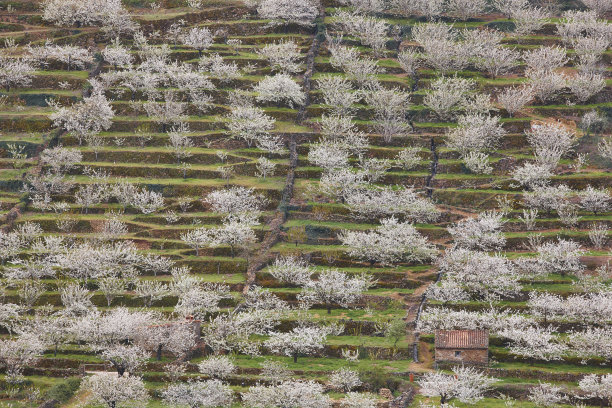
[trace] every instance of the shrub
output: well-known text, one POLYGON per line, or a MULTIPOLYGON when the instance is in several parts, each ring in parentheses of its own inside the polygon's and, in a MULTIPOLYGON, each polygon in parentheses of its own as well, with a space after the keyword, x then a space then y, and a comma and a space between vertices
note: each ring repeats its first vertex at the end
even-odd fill
POLYGON ((49 389, 47 391, 44 395, 44 400, 56 400, 62 403, 67 402, 75 393, 79 388, 81 382, 81 378, 77 377, 72 377, 63 382, 55 385, 49 389))

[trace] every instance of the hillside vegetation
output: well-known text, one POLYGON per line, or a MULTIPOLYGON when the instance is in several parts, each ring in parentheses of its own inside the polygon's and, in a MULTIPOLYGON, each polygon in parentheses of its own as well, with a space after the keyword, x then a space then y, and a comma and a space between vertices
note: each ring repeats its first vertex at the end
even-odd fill
POLYGON ((612 405, 612 137, 611 0, 1 0, 0 5, 0 407, 246 407, 250 408, 493 407, 595 407, 612 405), (488 330, 489 364, 475 366, 435 361, 434 337, 437 330, 488 330))

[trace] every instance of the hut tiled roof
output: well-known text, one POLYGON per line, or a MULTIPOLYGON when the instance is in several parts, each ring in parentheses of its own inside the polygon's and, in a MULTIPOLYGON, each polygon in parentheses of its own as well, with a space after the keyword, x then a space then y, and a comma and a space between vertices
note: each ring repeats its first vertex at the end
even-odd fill
POLYGON ((489 332, 486 330, 437 330, 435 334, 435 348, 468 349, 488 349, 489 343, 489 332))

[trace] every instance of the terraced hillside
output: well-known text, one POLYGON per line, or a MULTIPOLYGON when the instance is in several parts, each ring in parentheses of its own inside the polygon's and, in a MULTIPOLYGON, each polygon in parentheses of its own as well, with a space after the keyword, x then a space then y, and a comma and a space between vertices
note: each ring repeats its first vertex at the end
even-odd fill
POLYGON ((610 406, 612 397, 612 272, 610 246, 612 165, 610 49, 612 33, 610 1, 362 0, 250 0, 95 0, 1 1, 0 108, 0 398, 1 406, 125 406, 306 408, 345 407, 464 407, 610 406), (474 367, 458 353, 454 362, 435 360, 436 330, 487 330, 490 361, 474 367))

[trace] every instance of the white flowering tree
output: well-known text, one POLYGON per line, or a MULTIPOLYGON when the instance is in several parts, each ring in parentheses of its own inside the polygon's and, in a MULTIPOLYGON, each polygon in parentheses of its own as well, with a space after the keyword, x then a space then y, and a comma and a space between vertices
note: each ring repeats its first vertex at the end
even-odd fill
POLYGON ((257 12, 262 18, 272 20, 270 24, 277 25, 295 24, 303 26, 309 26, 313 25, 314 21, 319 14, 318 7, 318 2, 315 0, 309 0, 298 2, 290 0, 262 0, 257 7, 257 12))
POLYGON ((544 273, 557 273, 562 275, 571 274, 577 274, 583 271, 585 266, 579 258, 585 253, 580 244, 572 240, 558 239, 557 242, 546 242, 536 247, 538 254, 536 262, 539 269, 544 273))
POLYGON ((610 211, 612 208, 612 197, 607 189, 597 189, 589 185, 587 188, 579 193, 580 197, 580 205, 584 210, 592 212, 596 215, 610 211))
POLYGON ((261 211, 262 207, 268 202, 261 194, 255 194, 254 189, 242 187, 233 187, 228 189, 216 190, 208 194, 202 201, 209 205, 212 211, 230 216, 238 216, 242 214, 249 214, 258 215, 261 211))
POLYGON ((552 384, 539 382, 537 386, 531 388, 528 398, 531 401, 538 407, 552 407, 557 406, 565 401, 568 397, 562 392, 563 388, 552 384))
POLYGON ((253 89, 257 94, 256 100, 259 102, 281 104, 285 104, 292 108, 295 106, 303 106, 306 100, 306 96, 299 84, 294 81, 288 74, 277 74, 274 76, 268 76, 261 80, 253 89))
POLYGON ((504 235, 500 230, 503 225, 502 216, 502 212, 484 212, 479 214, 476 218, 468 218, 460 221, 449 227, 448 232, 452 235, 455 246, 470 249, 491 250, 500 249, 504 246, 506 241, 504 235))
POLYGON ((283 41, 281 42, 266 45, 258 51, 259 55, 267 60, 271 66, 272 70, 287 74, 298 73, 301 69, 301 63, 300 65, 301 54, 297 44, 292 41, 283 41))
POLYGON ((128 34, 134 32, 138 26, 130 17, 129 13, 125 8, 120 0, 92 0, 85 2, 77 0, 46 0, 42 2, 43 10, 43 19, 55 23, 56 25, 67 26, 76 25, 77 27, 86 26, 101 25, 106 34, 112 37, 128 34))
POLYGON ((322 350, 329 331, 319 327, 297 327, 286 333, 278 332, 271 333, 270 338, 263 343, 270 351, 276 354, 280 354, 292 357, 294 362, 297 362, 299 356, 307 356, 315 354, 322 350))
POLYGON ((406 116, 410 106, 410 94, 397 88, 393 89, 387 89, 383 88, 374 90, 366 95, 366 101, 374 110, 374 121, 385 142, 389 143, 393 137, 406 135, 410 129, 406 116))
POLYGON ((506 110, 511 117, 516 113, 520 111, 533 100, 533 92, 531 88, 527 86, 523 86, 521 87, 508 87, 503 89, 497 96, 497 100, 502 107, 506 110))
POLYGON ((471 298, 490 300, 511 297, 519 293, 521 286, 519 282, 520 276, 513 264, 501 255, 492 256, 484 252, 475 251, 459 248, 454 248, 447 251, 438 262, 439 270, 443 277, 441 286, 431 285, 431 297, 438 300, 465 300, 471 298))
POLYGON ((149 356, 144 350, 137 346, 128 346, 119 344, 115 344, 103 350, 100 356, 103 360, 110 362, 117 372, 120 377, 127 373, 131 376, 135 375, 144 364, 149 356))
POLYGON ((434 203, 429 199, 420 197, 414 189, 405 187, 401 188, 384 187, 376 188, 372 187, 367 189, 357 189, 351 192, 345 199, 346 204, 351 211, 360 218, 365 218, 387 216, 401 216, 406 219, 418 222, 429 222, 437 220, 440 214, 434 203))
POLYGON ((136 407, 144 407, 149 399, 149 396, 142 379, 134 376, 121 376, 109 375, 105 373, 99 373, 86 377, 81 384, 81 390, 87 393, 89 401, 93 403, 102 404, 109 408, 136 407))
POLYGON ((424 99, 424 104, 441 119, 450 119, 459 112, 464 111, 469 106, 474 82, 469 79, 453 77, 442 77, 435 80, 431 83, 431 89, 424 99))
POLYGON ((81 162, 83 158, 81 152, 77 149, 70 149, 59 146, 43 150, 40 155, 40 162, 49 167, 54 174, 64 174, 73 169, 76 168, 77 163, 81 162))
POLYGON ((111 127, 115 114, 108 99, 102 93, 94 93, 92 96, 84 98, 82 102, 79 102, 69 107, 63 107, 58 104, 51 104, 55 111, 49 116, 54 125, 76 135, 80 143, 85 139, 87 135, 96 134, 111 127))
POLYGON ((207 408, 224 407, 229 407, 233 400, 233 392, 229 386, 216 379, 203 381, 195 381, 184 383, 179 383, 171 384, 161 395, 164 402, 171 407, 207 408))
POLYGON ((608 363, 612 363, 612 329, 609 325, 602 327, 589 327, 582 331, 577 331, 570 333, 568 341, 571 350, 577 355, 585 360, 594 357, 599 357, 608 363))
POLYGON ((300 286, 309 282, 311 277, 314 272, 314 268, 301 258, 289 256, 276 258, 273 264, 269 266, 267 270, 273 277, 281 282, 300 286))
POLYGON ((194 27, 181 37, 183 44, 184 44, 197 50, 200 57, 202 55, 202 51, 208 49, 212 45, 214 38, 212 32, 208 28, 204 27, 194 27))
POLYGON ((420 391, 423 395, 433 397, 440 397, 440 404, 446 404, 449 400, 456 399, 465 403, 474 403, 479 401, 484 398, 484 394, 497 380, 487 376, 472 367, 456 367, 452 370, 454 374, 446 374, 439 371, 425 373, 418 383, 421 389, 420 391))
POLYGON ((452 129, 447 135, 447 143, 448 147, 459 151, 464 157, 471 152, 479 152, 495 148, 506 133, 499 121, 499 117, 486 115, 467 115, 459 117, 457 127, 452 129))
POLYGON ((285 407, 304 408, 330 408, 332 404, 331 398, 324 394, 324 389, 323 385, 313 381, 288 380, 272 386, 258 385, 250 387, 247 392, 241 393, 242 400, 246 407, 253 408, 281 408, 285 407))
POLYGON ((612 374, 608 374, 599 376, 595 374, 589 374, 582 378, 578 384, 580 389, 585 393, 587 397, 594 398, 600 398, 609 402, 612 401, 612 374))
POLYGON ((343 307, 347 307, 351 304, 359 300, 363 292, 375 284, 372 277, 366 275, 362 276, 350 276, 336 270, 326 270, 318 274, 317 280, 309 280, 303 286, 302 292, 299 296, 299 300, 308 304, 323 304, 327 309, 327 313, 331 314, 331 308, 335 305, 339 305, 343 307))
POLYGON ((201 373, 207 375, 212 378, 219 379, 224 379, 231 375, 236 371, 236 367, 233 361, 230 357, 221 355, 217 356, 210 356, 205 359, 200 363, 198 364, 198 368, 201 373))
POLYGON ((228 129, 232 137, 245 140, 250 147, 254 141, 257 145, 261 140, 270 138, 270 131, 274 129, 275 120, 264 113, 262 109, 247 105, 232 105, 230 114, 227 117, 227 123, 228 129))
POLYGON ((37 358, 41 356, 45 348, 45 344, 35 335, 28 334, 19 336, 15 339, 8 339, 0 340, 0 366, 4 366, 6 372, 7 380, 13 382, 19 382, 23 373, 23 369, 32 364, 37 358))
POLYGON ((329 382, 332 388, 339 390, 346 393, 351 391, 356 388, 362 385, 362 382, 359 377, 358 373, 352 370, 345 367, 343 367, 340 369, 332 372, 329 378, 329 382))
POLYGON ((509 347, 509 351, 514 354, 523 358, 546 361, 556 360, 560 360, 568 349, 561 339, 557 336, 552 327, 543 328, 534 325, 520 328, 509 328, 503 331, 501 335, 509 339, 511 343, 509 347))
POLYGON ((317 79, 317 84, 322 93, 323 102, 328 105, 333 117, 346 117, 352 113, 355 105, 357 103, 361 100, 362 95, 354 90, 351 81, 344 77, 329 75, 323 75, 317 79))
POLYGON ((4 88, 8 93, 12 87, 26 87, 30 85, 36 69, 31 62, 26 59, 21 58, 11 58, 0 56, 0 86, 4 88))
POLYGON ((374 230, 368 231, 342 231, 338 237, 342 244, 347 247, 347 251, 350 256, 362 259, 371 263, 392 264, 396 262, 415 262, 422 263, 434 257, 437 253, 435 246, 419 233, 411 223, 401 222, 394 218, 381 220, 381 225, 374 230))

